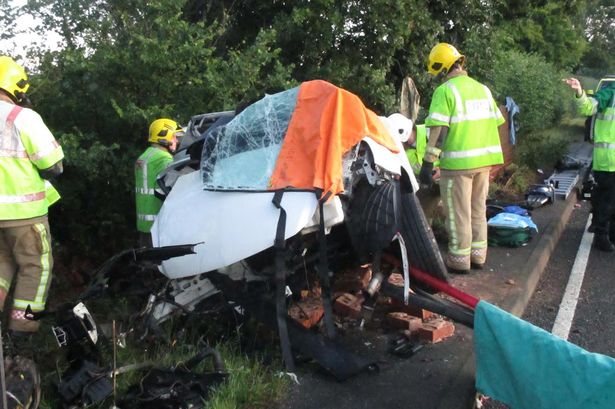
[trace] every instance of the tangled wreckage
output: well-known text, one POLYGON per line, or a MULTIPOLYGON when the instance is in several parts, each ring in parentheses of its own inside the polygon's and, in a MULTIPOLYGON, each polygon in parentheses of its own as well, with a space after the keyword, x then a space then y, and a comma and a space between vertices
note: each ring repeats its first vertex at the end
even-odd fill
MULTIPOLYGON (((265 97, 239 112, 229 111, 199 115, 192 118, 173 162, 159 178, 158 193, 165 200, 152 230, 154 249, 131 249, 114 256, 103 265, 80 302, 105 293, 113 295, 125 290, 127 266, 158 265, 156 272, 163 282, 161 288, 152 288, 138 323, 149 331, 174 314, 194 311, 209 298, 220 292, 244 314, 255 318, 278 330, 283 359, 288 371, 294 371, 293 351, 311 357, 340 381, 373 366, 371 362, 346 350, 337 343, 332 313, 331 285, 340 269, 372 263, 372 277, 364 292, 366 313, 373 306, 377 295, 383 293, 407 303, 430 310, 471 326, 472 317, 466 308, 433 295, 434 287, 411 278, 411 270, 423 272, 441 282, 447 282, 446 269, 433 235, 415 195, 418 186, 402 146, 412 130, 412 121, 399 114, 381 118, 365 107, 356 95, 323 81, 308 81, 295 88, 265 97), (306 329, 287 316, 287 301, 308 286, 307 272, 313 272, 322 288, 324 334, 306 329), (397 260, 404 278, 404 288, 388 286, 390 260, 397 260)), ((55 328, 59 338, 85 339, 91 344, 97 327, 86 312, 77 318, 79 331, 70 328, 72 317, 79 314, 72 308, 63 323, 55 328)), ((71 386, 76 390, 86 381, 82 379, 71 386)))

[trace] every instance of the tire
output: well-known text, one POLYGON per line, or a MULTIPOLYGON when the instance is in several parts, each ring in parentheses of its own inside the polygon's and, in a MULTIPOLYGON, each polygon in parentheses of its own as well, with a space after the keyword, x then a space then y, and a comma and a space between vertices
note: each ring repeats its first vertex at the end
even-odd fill
MULTIPOLYGON (((447 270, 432 230, 428 223, 417 197, 412 193, 402 193, 398 181, 387 180, 376 186, 372 186, 366 181, 361 181, 355 189, 355 194, 348 210, 347 225, 354 248, 361 262, 370 261, 373 253, 397 246, 390 242, 396 232, 400 231, 404 240, 410 265, 419 269, 443 281, 448 281, 447 270)), ((426 286, 419 284, 419 287, 432 291, 426 286)))
POLYGON ((346 222, 354 249, 361 262, 370 261, 373 254, 387 248, 390 244, 393 237, 400 227, 398 218, 396 214, 397 208, 396 202, 399 195, 399 182, 387 180, 375 186, 371 186, 366 180, 362 180, 354 189, 354 193, 348 208, 346 222))
POLYGON ((406 248, 410 265, 443 281, 448 282, 447 270, 434 235, 421 207, 417 197, 412 193, 402 193, 400 198, 401 204, 401 233, 406 245, 406 248))

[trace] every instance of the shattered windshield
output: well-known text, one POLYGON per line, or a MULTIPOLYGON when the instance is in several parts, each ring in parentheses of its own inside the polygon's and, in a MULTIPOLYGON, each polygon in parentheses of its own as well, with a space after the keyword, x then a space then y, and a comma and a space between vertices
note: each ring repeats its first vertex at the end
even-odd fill
POLYGON ((270 177, 273 172, 292 113, 295 107, 299 86, 280 93, 269 95, 249 106, 226 125, 215 129, 205 142, 201 160, 201 172, 205 190, 267 190, 270 177))

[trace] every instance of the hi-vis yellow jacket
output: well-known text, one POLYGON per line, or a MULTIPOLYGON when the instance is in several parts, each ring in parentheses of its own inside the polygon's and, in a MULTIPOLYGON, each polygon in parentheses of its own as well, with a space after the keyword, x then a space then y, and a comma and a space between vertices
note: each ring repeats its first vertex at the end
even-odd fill
POLYGON ((31 218, 47 214, 48 206, 61 198, 51 183, 40 177, 39 170, 47 169, 63 159, 64 155, 62 149, 40 117, 35 111, 12 104, 4 101, 0 101, 0 220, 17 220, 31 218))

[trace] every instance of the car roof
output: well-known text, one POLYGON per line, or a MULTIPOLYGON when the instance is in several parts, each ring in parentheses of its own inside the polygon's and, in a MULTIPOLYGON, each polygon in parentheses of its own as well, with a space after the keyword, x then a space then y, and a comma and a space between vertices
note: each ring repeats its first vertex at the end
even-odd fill
POLYGON ((598 91, 603 88, 606 84, 613 82, 615 82, 615 75, 607 75, 600 79, 600 80, 597 87, 596 86, 596 91, 598 91))

